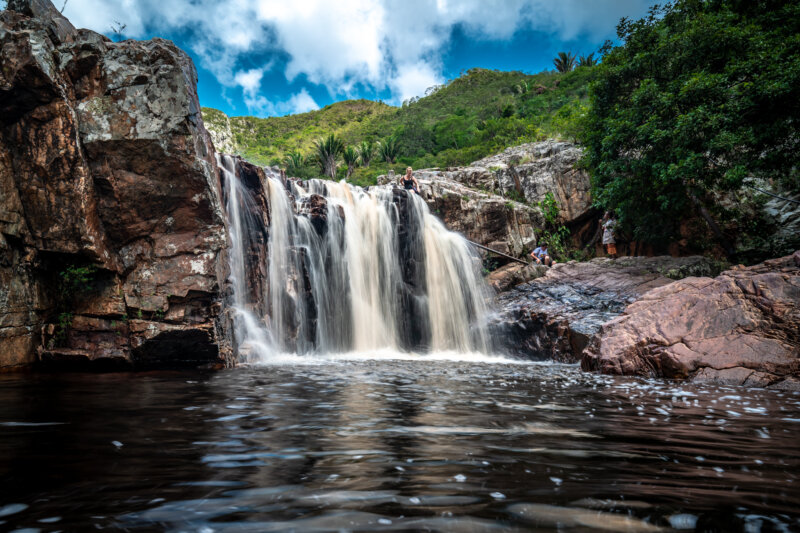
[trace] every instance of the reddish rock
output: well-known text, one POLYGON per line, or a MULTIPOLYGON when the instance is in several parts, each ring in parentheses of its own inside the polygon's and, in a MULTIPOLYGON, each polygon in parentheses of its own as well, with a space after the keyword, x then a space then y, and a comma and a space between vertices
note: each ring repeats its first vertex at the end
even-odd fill
POLYGON ((530 359, 552 359, 564 362, 578 362, 585 347, 593 340, 603 324, 620 315, 628 304, 633 302, 652 289, 672 284, 673 278, 693 272, 708 272, 709 263, 702 257, 675 258, 662 256, 653 258, 639 257, 624 258, 614 261, 602 258, 586 262, 570 262, 547 269, 545 275, 526 283, 522 283, 497 296, 498 313, 494 317, 493 327, 504 350, 511 354, 530 359))
POLYGON ((12 368, 42 361, 73 362, 116 361, 132 366, 147 358, 147 363, 231 361, 226 328, 218 316, 226 271, 226 233, 213 150, 202 121, 196 90, 196 72, 189 57, 167 40, 113 42, 94 32, 76 29, 46 0, 12 0, 0 17, 0 226, 0 368, 12 368), (70 268, 90 268, 89 281, 76 292, 64 295, 60 276, 70 268), (153 324, 157 334, 145 334, 120 325, 140 316, 153 324), (181 343, 196 356, 183 357, 176 348, 181 343))
POLYGON ((778 386, 793 387, 800 376, 800 266, 795 255, 773 260, 751 267, 736 267, 715 278, 688 278, 651 291, 626 308, 623 315, 605 325, 583 357, 582 366, 585 370, 597 370, 604 373, 702 379, 754 386, 778 386))

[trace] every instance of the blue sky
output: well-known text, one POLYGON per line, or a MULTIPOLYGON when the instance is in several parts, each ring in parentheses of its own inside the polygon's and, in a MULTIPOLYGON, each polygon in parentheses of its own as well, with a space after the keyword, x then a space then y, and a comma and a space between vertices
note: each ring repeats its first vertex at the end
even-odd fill
POLYGON ((396 106, 409 97, 422 95, 426 88, 458 76, 461 71, 475 67, 535 73, 552 68, 552 59, 558 51, 569 50, 582 54, 596 51, 605 40, 615 38, 615 26, 620 17, 642 17, 653 0, 170 0, 68 0, 64 13, 77 27, 86 27, 113 37, 111 26, 124 24, 123 38, 145 39, 157 36, 170 39, 190 54, 198 68, 200 104, 223 110, 230 115, 270 116, 309 111, 347 98, 379 99, 396 106))

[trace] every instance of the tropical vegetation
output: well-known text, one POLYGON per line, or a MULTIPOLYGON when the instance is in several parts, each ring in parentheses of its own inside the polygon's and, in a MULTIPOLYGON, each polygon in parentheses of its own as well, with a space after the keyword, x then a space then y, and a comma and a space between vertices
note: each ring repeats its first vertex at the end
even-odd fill
POLYGON ((753 179, 781 182, 788 191, 800 191, 799 165, 800 157, 800 2, 761 0, 683 0, 662 8, 653 8, 643 20, 622 20, 616 30, 623 45, 609 50, 600 66, 593 69, 595 78, 580 137, 587 147, 587 163, 593 177, 594 197, 600 206, 616 209, 621 224, 636 239, 654 243, 670 241, 678 235, 681 225, 688 219, 704 220, 719 246, 730 256, 735 253, 730 227, 738 234, 757 221, 741 201, 720 201, 720 193, 732 194, 753 179))
MULTIPOLYGON (((591 67, 578 67, 564 74, 553 71, 531 75, 523 73, 473 69, 444 85, 430 88, 426 97, 408 100, 399 107, 363 100, 339 102, 309 113, 264 119, 252 117, 227 117, 219 110, 203 108, 203 119, 209 127, 223 131, 229 126, 240 155, 258 164, 283 166, 293 176, 305 178, 323 175, 331 177, 332 168, 319 165, 318 141, 332 134, 345 147, 351 146, 358 151, 360 161, 351 168, 345 164, 335 164, 337 179, 345 178, 349 170, 351 182, 363 185, 373 184, 377 175, 393 170, 403 172, 406 166, 418 168, 464 165, 513 145, 554 137, 575 139, 588 104, 588 87, 594 75, 591 67)), ((338 163, 345 163, 340 152, 337 157, 338 163)))

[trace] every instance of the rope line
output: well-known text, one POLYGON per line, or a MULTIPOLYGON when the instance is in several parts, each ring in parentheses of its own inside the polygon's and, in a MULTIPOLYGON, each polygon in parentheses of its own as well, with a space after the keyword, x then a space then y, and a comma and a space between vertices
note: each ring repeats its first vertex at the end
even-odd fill
POLYGON ((744 184, 757 191, 772 197, 796 204, 800 204, 800 201, 788 198, 783 197, 769 192, 761 189, 752 185, 744 184))

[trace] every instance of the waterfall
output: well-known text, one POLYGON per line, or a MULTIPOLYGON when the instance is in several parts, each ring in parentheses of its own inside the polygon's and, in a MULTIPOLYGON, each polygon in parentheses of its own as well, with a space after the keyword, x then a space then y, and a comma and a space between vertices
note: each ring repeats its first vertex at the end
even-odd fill
POLYGON ((259 209, 236 174, 233 159, 228 156, 219 157, 225 183, 225 201, 231 237, 230 266, 236 341, 245 362, 263 361, 278 353, 329 353, 389 351, 433 352, 489 352, 492 348, 487 322, 489 292, 480 274, 480 259, 463 237, 446 229, 418 195, 389 186, 371 187, 368 191, 348 184, 314 179, 302 183, 267 177, 263 186, 268 205, 268 223, 254 215, 259 209), (266 278, 264 284, 248 283, 254 275, 266 278), (264 264, 259 263, 258 246, 265 249, 264 264))

